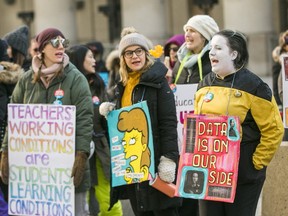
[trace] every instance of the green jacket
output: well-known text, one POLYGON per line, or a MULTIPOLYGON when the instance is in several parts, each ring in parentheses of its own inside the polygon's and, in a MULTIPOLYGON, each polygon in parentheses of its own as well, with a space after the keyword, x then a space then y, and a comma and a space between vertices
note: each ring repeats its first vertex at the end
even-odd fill
MULTIPOLYGON (((73 64, 69 63, 64 69, 63 74, 55 77, 47 89, 45 87, 42 82, 32 83, 34 71, 30 70, 25 72, 18 82, 12 95, 11 103, 36 104, 53 104, 56 98, 54 94, 56 90, 61 89, 64 91, 64 96, 61 100, 63 105, 76 105, 76 135, 75 139, 76 145, 76 151, 81 151, 86 152, 89 156, 90 150, 90 144, 92 136, 93 126, 93 107, 92 98, 87 80, 84 76, 73 64)), ((76 192, 82 192, 87 190, 90 185, 90 177, 88 161, 87 162, 86 173, 80 186, 76 190, 76 192)), ((7 149, 8 145, 8 137, 6 132, 2 146, 2 150, 7 149)))

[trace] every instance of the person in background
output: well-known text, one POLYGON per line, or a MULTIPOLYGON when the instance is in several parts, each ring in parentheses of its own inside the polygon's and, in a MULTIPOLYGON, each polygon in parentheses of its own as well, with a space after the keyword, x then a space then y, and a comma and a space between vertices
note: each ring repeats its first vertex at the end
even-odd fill
POLYGON ((288 30, 287 30, 279 35, 279 45, 273 50, 272 55, 274 61, 273 70, 273 87, 275 98, 277 97, 279 101, 276 100, 277 103, 280 109, 281 110, 282 110, 283 100, 283 95, 282 72, 281 74, 283 55, 288 55, 288 30))
MULTIPOLYGON (((88 206, 86 202, 86 194, 90 186, 90 177, 88 157, 90 153, 90 145, 93 128, 93 108, 92 97, 90 91, 89 86, 85 77, 74 65, 69 62, 69 57, 65 54, 65 50, 68 45, 68 41, 60 30, 53 28, 47 28, 37 35, 36 40, 39 46, 39 50, 40 54, 34 57, 32 61, 32 68, 23 75, 19 80, 16 85, 11 98, 11 103, 26 104, 47 104, 72 105, 76 105, 76 113, 75 160, 72 169, 71 177, 75 187, 75 215, 84 216, 88 216, 88 206), (59 91, 61 91, 62 97, 58 97, 59 91)), ((8 133, 6 133, 2 145, 2 156, 1 161, 2 181, 6 184, 8 183, 9 175, 8 152, 8 133)))
MULTIPOLYGON (((175 182, 176 176, 176 168, 178 163, 179 155, 177 140, 177 122, 174 95, 169 86, 165 76, 167 72, 166 66, 161 62, 154 59, 149 53, 151 42, 143 35, 137 32, 135 28, 131 27, 127 27, 122 30, 119 46, 120 66, 120 81, 117 86, 117 92, 116 109, 126 107, 142 101, 147 101, 151 120, 153 138, 155 169, 161 179, 166 182, 170 183, 175 182)), ((150 215, 159 216, 174 216, 178 215, 177 209, 181 204, 182 199, 178 197, 171 198, 149 185, 149 181, 143 181, 143 182, 114 187, 111 205, 119 199, 128 197, 130 201, 133 211, 136 216, 146 216, 150 215)), ((106 116, 115 105, 107 102, 100 105, 100 114, 106 116)))
POLYGON ((177 61, 177 52, 180 47, 185 41, 185 39, 184 34, 176 34, 167 40, 164 46, 164 63, 167 68, 168 68, 168 73, 167 71, 166 77, 168 81, 168 83, 171 83, 172 73, 172 71, 177 61))
POLYGON ((107 135, 107 123, 105 117, 99 114, 99 107, 102 102, 109 101, 104 82, 98 73, 95 72, 95 68, 97 63, 91 50, 85 46, 81 45, 76 45, 69 48, 66 52, 70 59, 71 63, 73 63, 79 71, 81 71, 86 78, 89 84, 92 97, 94 111, 93 124, 93 141, 95 146, 95 150, 92 155, 89 161, 90 163, 91 185, 89 192, 89 208, 91 216, 109 216, 107 215, 116 216, 122 216, 122 207, 120 201, 108 212, 110 201, 110 180, 111 176, 110 171, 110 162, 111 158, 109 145, 107 135))
POLYGON ((119 51, 118 49, 114 49, 116 50, 112 50, 107 56, 106 61, 106 67, 108 71, 109 75, 107 90, 107 92, 109 96, 110 101, 114 101, 116 99, 115 92, 116 84, 119 82, 120 78, 119 70, 120 68, 120 64, 119 51))
POLYGON ((36 36, 35 36, 31 38, 30 41, 30 45, 28 50, 29 52, 29 56, 31 59, 35 56, 39 54, 39 48, 38 44, 36 40, 36 36))
POLYGON ((12 62, 19 65, 26 71, 30 68, 30 64, 29 61, 26 61, 28 51, 29 41, 29 30, 28 26, 24 25, 4 35, 3 40, 7 41, 8 47, 8 48, 7 52, 11 62, 12 62))
MULTIPOLYGON (((9 62, 9 57, 7 51, 8 46, 4 40, 0 39, 0 102, 1 100, 0 107, 0 148, 1 150, 3 140, 7 125, 8 115, 7 107, 14 88, 20 76, 24 73, 23 69, 19 65, 9 62)), ((0 215, 8 215, 8 185, 3 183, 1 177, 0 179, 0 215)))
MULTIPOLYGON (((183 27, 185 34, 185 41, 179 49, 177 53, 178 59, 173 69, 172 83, 177 84, 193 84, 197 83, 204 78, 207 74, 211 72, 211 66, 209 58, 209 43, 212 37, 215 33, 219 31, 219 27, 213 18, 207 15, 196 15, 191 17, 183 27)), ((183 203, 179 210, 179 216, 195 216, 199 215, 198 199, 183 198, 183 203)))
POLYGON ((204 76, 211 72, 211 65, 209 59, 209 42, 214 34, 219 31, 219 27, 213 18, 207 15, 196 15, 191 17, 183 27, 185 34, 185 42, 179 49, 177 53, 178 60, 176 64, 173 69, 172 83, 177 84, 188 84, 197 83, 202 80, 204 76))
POLYGON ((211 49, 209 53, 213 73, 209 73, 199 84, 195 97, 195 114, 210 115, 226 115, 239 117, 241 128, 240 158, 239 163, 237 184, 235 198, 233 203, 204 200, 200 200, 200 216, 250 216, 255 215, 258 201, 265 180, 266 170, 276 151, 281 143, 284 131, 283 125, 276 101, 269 86, 265 83, 256 75, 246 68, 249 57, 246 37, 240 32, 229 30, 222 30, 214 35, 211 41, 211 49))

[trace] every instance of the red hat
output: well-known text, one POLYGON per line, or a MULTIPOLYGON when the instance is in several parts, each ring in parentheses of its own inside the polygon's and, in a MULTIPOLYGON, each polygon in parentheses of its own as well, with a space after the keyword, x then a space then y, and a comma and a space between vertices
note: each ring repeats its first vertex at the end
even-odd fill
POLYGON ((41 32, 36 36, 36 40, 39 46, 39 52, 43 52, 42 51, 47 43, 49 41, 54 38, 58 36, 60 36, 65 39, 65 37, 60 30, 59 30, 55 28, 47 28, 41 32))

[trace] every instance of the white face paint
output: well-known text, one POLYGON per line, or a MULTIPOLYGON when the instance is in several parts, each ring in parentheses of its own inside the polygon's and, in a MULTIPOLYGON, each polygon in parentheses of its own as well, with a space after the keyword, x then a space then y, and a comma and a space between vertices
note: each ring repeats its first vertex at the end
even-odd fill
POLYGON ((237 52, 230 49, 227 44, 227 39, 224 37, 220 35, 216 35, 212 38, 211 43, 211 49, 209 53, 209 56, 212 68, 212 71, 217 74, 221 77, 223 78, 228 75, 235 72, 236 70, 233 61, 237 56, 237 52))

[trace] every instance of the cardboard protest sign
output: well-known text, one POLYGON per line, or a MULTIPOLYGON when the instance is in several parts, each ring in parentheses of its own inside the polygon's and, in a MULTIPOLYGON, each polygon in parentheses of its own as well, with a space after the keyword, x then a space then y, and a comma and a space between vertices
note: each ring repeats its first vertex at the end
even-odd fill
POLYGON ((181 197, 219 201, 228 202, 234 202, 238 173, 238 167, 240 152, 240 125, 238 117, 232 116, 209 116, 203 115, 187 114, 184 123, 184 138, 182 151, 180 157, 176 189, 175 195, 181 197))
POLYGON ((75 106, 62 106, 46 104, 8 104, 8 142, 9 164, 9 215, 70 215, 74 215, 74 186, 71 177, 71 173, 75 156, 75 116, 76 110, 75 106))
POLYGON ((281 72, 282 76, 283 96, 283 117, 284 127, 287 128, 288 128, 288 55, 284 55, 282 59, 282 68, 281 72))
POLYGON ((183 138, 183 130, 185 114, 190 113, 194 113, 194 94, 196 93, 197 87, 198 84, 180 84, 174 85, 176 84, 171 84, 170 87, 172 90, 175 96, 176 110, 178 123, 177 121, 178 144, 179 151, 180 153, 182 148, 183 142, 182 144, 183 138))
POLYGON ((137 183, 150 180, 155 177, 154 156, 154 152, 150 116, 146 101, 124 108, 112 111, 108 115, 108 127, 110 144, 112 177, 112 187, 128 184, 137 183))

